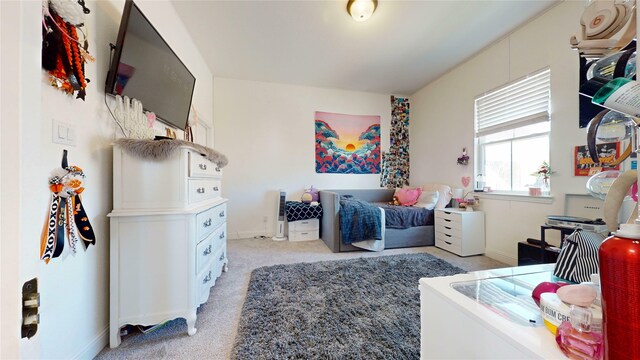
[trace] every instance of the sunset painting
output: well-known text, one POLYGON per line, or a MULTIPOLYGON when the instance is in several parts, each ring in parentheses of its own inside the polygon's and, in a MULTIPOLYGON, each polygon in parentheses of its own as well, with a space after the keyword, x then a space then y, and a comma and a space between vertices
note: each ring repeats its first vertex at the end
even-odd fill
POLYGON ((366 174, 375 174, 380 173, 380 116, 370 116, 350 115, 320 112, 315 112, 315 143, 316 173, 366 174))

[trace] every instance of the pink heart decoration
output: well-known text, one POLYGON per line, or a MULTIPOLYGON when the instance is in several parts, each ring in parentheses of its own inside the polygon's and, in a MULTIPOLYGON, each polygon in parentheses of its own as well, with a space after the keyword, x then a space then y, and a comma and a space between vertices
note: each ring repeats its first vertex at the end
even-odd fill
POLYGON ((469 176, 463 176, 461 179, 462 184, 464 188, 468 187, 471 181, 471 177, 469 176))

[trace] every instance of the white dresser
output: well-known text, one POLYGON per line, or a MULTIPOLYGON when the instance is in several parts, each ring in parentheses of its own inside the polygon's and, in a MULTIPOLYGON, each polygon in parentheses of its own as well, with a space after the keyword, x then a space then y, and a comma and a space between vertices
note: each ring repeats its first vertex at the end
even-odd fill
POLYGON ((435 245, 440 248, 461 256, 467 256, 481 254, 485 253, 485 230, 484 213, 480 211, 468 211, 456 209, 446 208, 444 209, 435 209, 435 245))
POLYGON ((111 235, 110 252, 110 347, 117 347, 120 343, 120 328, 125 325, 152 325, 178 318, 186 318, 189 335, 195 335, 196 309, 208 300, 210 289, 227 266, 226 247, 227 200, 221 197, 221 169, 198 153, 188 148, 181 148, 175 156, 163 161, 146 160, 131 156, 119 148, 114 146, 113 163, 114 210, 109 214, 111 235))

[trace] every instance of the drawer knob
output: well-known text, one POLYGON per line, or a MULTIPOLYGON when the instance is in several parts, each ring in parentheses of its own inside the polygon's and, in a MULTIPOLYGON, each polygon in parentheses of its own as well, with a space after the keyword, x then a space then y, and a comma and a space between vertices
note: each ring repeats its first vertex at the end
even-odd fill
POLYGON ((451 220, 447 219, 442 219, 447 222, 451 222, 451 220))
POLYGON ((216 172, 220 172, 221 171, 220 167, 216 167, 215 170, 216 172))
POLYGON ((444 226, 445 229, 451 230, 451 227, 444 226))
POLYGON ((224 217, 225 216, 225 212, 223 211, 222 210, 219 214, 219 217, 224 217))
POLYGON ((219 237, 219 239, 223 239, 225 237, 225 233, 223 232, 222 232, 219 237))
POLYGON ((452 236, 448 234, 444 234, 445 236, 450 237, 452 236))
POLYGON ((208 227, 212 225, 212 220, 210 217, 207 221, 203 222, 203 227, 208 227))
POLYGON ((203 256, 207 256, 207 255, 211 254, 212 249, 212 245, 210 244, 205 250, 204 249, 203 256))
POLYGON ((444 241, 446 244, 451 245, 453 244, 450 242, 444 241))
POLYGON ((205 193, 205 188, 197 188, 196 191, 197 193, 201 194, 205 193))
POLYGON ((451 212, 444 211, 445 214, 451 214, 451 212))
POLYGON ((199 164, 199 168, 202 170, 206 170, 207 169, 207 165, 205 164, 199 164))
POLYGON ((204 284, 208 283, 211 279, 212 278, 211 271, 209 271, 207 276, 203 279, 203 284, 204 284))
POLYGON ((224 253, 222 254, 221 255, 219 259, 219 261, 221 261, 225 259, 225 254, 224 253))
POLYGON ((214 186, 213 189, 213 191, 219 191, 219 187, 218 186, 214 186))

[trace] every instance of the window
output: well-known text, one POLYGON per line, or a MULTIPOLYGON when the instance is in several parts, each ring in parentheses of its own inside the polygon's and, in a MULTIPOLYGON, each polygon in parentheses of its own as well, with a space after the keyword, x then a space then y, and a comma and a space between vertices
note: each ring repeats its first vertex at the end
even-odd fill
POLYGON ((485 185, 497 191, 524 192, 528 190, 528 186, 535 184, 538 179, 531 174, 539 168, 543 161, 549 162, 550 106, 550 70, 547 68, 477 97, 475 101, 475 124, 477 164, 477 176, 483 175, 485 185))

